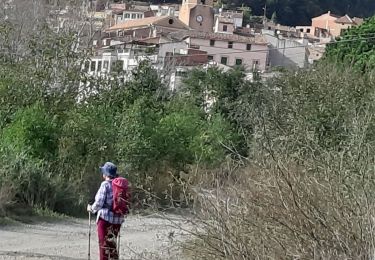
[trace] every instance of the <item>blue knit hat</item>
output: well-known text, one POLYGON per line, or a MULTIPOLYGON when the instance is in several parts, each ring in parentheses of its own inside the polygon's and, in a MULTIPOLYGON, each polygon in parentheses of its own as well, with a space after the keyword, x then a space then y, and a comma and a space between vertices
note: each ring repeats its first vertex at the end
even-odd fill
POLYGON ((106 176, 111 177, 116 177, 117 175, 117 166, 111 162, 106 162, 101 168, 100 166, 101 173, 106 176))

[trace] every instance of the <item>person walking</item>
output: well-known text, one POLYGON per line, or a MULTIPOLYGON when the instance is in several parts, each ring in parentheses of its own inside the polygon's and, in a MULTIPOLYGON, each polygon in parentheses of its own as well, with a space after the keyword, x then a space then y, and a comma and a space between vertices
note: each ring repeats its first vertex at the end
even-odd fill
POLYGON ((114 213, 112 209, 113 205, 113 194, 112 181, 118 177, 117 170, 117 166, 111 162, 106 162, 100 169, 104 180, 101 184, 99 189, 96 194, 94 203, 87 206, 87 211, 91 213, 97 214, 97 229, 99 244, 99 250, 100 260, 114 260, 119 258, 119 252, 117 252, 117 248, 116 241, 120 231, 121 225, 124 221, 124 215, 114 213))

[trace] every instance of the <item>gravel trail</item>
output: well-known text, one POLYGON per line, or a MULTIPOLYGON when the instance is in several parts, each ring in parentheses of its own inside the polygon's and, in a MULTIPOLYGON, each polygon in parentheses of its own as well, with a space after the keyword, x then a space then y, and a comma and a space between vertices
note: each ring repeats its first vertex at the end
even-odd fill
MULTIPOLYGON (((27 225, 25 224, 0 227, 0 259, 8 260, 13 259, 33 259, 43 260, 47 259, 60 260, 69 260, 88 259, 88 220, 78 219, 71 219, 54 223, 41 223, 33 225, 27 225)), ((149 216, 148 217, 136 215, 128 217, 122 227, 120 245, 120 259, 183 259, 179 253, 179 242, 187 238, 186 232, 184 232, 179 228, 188 228, 188 224, 182 218, 172 215, 168 215, 167 218, 156 215, 149 216)), ((93 219, 91 230, 91 260, 98 259, 98 246, 96 230, 96 226, 93 219)))

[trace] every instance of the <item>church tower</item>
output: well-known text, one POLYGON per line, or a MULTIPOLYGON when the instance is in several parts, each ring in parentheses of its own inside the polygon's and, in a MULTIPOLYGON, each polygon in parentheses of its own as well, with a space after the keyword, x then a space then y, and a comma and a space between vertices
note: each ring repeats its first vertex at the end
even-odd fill
POLYGON ((214 22, 214 17, 213 0, 182 0, 182 5, 179 11, 179 19, 191 28, 199 31, 208 32, 213 32, 214 22))

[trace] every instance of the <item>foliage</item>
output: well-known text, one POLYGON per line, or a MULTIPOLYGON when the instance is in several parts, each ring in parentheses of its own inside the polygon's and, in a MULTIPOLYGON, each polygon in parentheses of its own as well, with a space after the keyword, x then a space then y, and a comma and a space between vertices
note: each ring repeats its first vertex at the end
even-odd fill
POLYGON ((360 26, 352 28, 346 31, 343 36, 338 39, 336 43, 328 46, 325 54, 325 58, 334 61, 352 66, 358 70, 363 71, 372 71, 375 67, 375 42, 374 38, 375 32, 375 17, 370 18, 365 23, 360 26))
POLYGON ((368 17, 373 15, 375 10, 375 3, 370 0, 362 0, 354 2, 350 0, 333 1, 319 0, 266 0, 268 1, 260 0, 251 0, 242 1, 234 0, 229 2, 239 7, 243 4, 250 6, 253 14, 263 16, 264 12, 263 7, 267 6, 266 14, 269 19, 275 11, 277 12, 278 22, 281 24, 293 26, 300 25, 307 25, 311 24, 311 18, 318 16, 330 10, 333 14, 342 15, 348 14, 349 16, 364 17, 368 17))
MULTIPOLYGON (((84 210, 83 206, 93 197, 101 177, 97 167, 102 163, 111 160, 118 164, 123 173, 132 173, 129 177, 137 189, 139 198, 145 198, 145 187, 150 191, 157 191, 159 200, 166 196, 166 190, 170 190, 177 199, 180 195, 179 188, 175 181, 181 170, 186 170, 188 165, 198 162, 206 167, 213 167, 219 163, 231 152, 230 148, 237 145, 239 138, 227 115, 221 115, 224 109, 215 109, 215 115, 208 117, 196 102, 192 102, 190 97, 175 94, 164 84, 162 79, 148 61, 142 61, 139 66, 126 75, 117 70, 108 77, 89 77, 81 68, 88 59, 86 51, 77 49, 77 34, 71 31, 56 33, 42 23, 35 26, 43 40, 38 41, 35 34, 30 34, 22 43, 23 48, 22 57, 10 57, 0 65, 0 114, 2 121, 0 128, 0 156, 2 164, 0 177, 1 183, 9 183, 13 178, 19 180, 9 192, 10 196, 1 196, 1 208, 9 202, 23 203, 28 206, 54 210, 65 213, 76 214, 84 210)), ((217 71, 212 76, 220 76, 226 84, 232 84, 227 75, 217 71)), ((11 30, 16 30, 15 24, 9 24, 11 30)))
POLYGON ((273 13, 271 17, 271 21, 276 24, 278 23, 278 20, 276 11, 274 12, 273 13))
POLYGON ((12 123, 7 126, 3 131, 2 135, 2 145, 3 149, 7 149, 8 147, 12 147, 12 150, 17 153, 21 153, 25 151, 34 158, 41 159, 51 159, 55 157, 57 152, 57 138, 58 136, 56 124, 51 116, 49 116, 41 105, 37 104, 32 107, 27 109, 21 110, 15 113, 12 123))
MULTIPOLYGON (((224 72, 217 67, 207 68, 206 71, 197 69, 192 71, 188 78, 185 81, 186 87, 185 91, 194 100, 195 104, 201 107, 203 111, 209 111, 213 115, 217 114, 223 117, 224 120, 230 124, 231 132, 236 133, 236 137, 231 140, 231 149, 237 152, 239 156, 246 156, 248 152, 248 141, 244 140, 245 136, 238 135, 244 131, 251 131, 251 123, 249 122, 243 124, 242 116, 237 117, 238 114, 244 111, 238 111, 238 104, 241 103, 250 96, 252 96, 252 90, 256 87, 257 83, 252 83, 246 80, 244 69, 240 67, 224 72)), ((248 99, 249 103, 255 100, 248 99)))
POLYGON ((198 192, 193 223, 197 228, 190 233, 195 239, 187 245, 186 252, 194 259, 244 259, 244 257, 252 259, 288 259, 295 257, 302 259, 347 259, 372 258, 374 250, 373 224, 375 199, 374 192, 374 151, 375 137, 373 127, 375 121, 373 117, 374 111, 375 83, 372 73, 361 74, 351 69, 338 68, 333 65, 322 64, 310 70, 290 73, 274 79, 263 87, 257 88, 255 95, 259 101, 256 106, 246 103, 242 103, 242 109, 247 108, 255 112, 247 115, 245 119, 255 122, 252 156, 248 167, 233 173, 227 178, 214 179, 202 185, 202 177, 195 188, 198 192), (220 185, 220 180, 225 183, 220 185))

